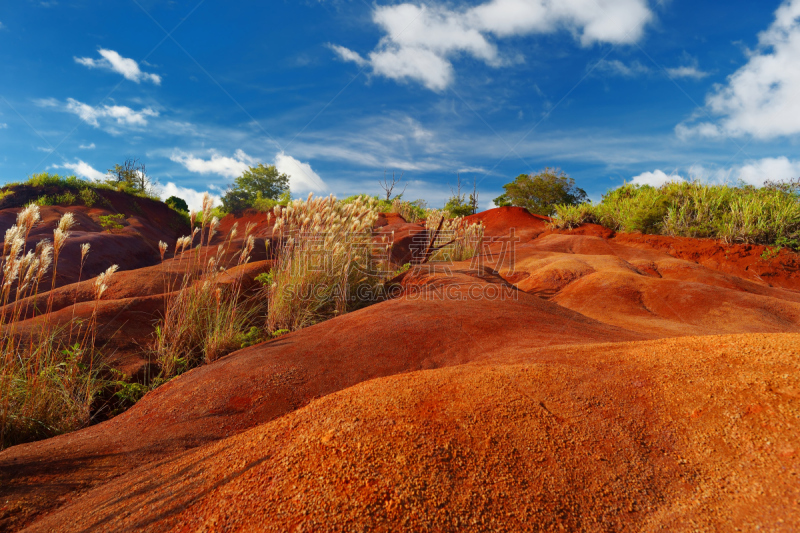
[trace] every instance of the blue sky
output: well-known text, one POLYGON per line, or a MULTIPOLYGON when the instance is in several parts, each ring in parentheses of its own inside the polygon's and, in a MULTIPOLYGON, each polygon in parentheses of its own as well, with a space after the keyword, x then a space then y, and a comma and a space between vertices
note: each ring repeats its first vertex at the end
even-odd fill
POLYGON ((443 205, 459 172, 463 182, 477 181, 484 209, 512 177, 548 166, 561 167, 595 198, 626 181, 657 184, 669 179, 744 180, 753 183, 800 176, 800 0, 706 2, 695 0, 485 0, 419 3, 357 0, 255 1, 184 0, 68 1, 21 0, 0 6, 0 180, 8 183, 45 170, 96 179, 127 157, 139 157, 167 195, 178 194, 196 206, 201 191, 219 195, 245 166, 262 161, 290 174, 294 195, 377 193, 384 170, 402 172, 407 184, 406 198, 426 198, 432 206, 443 205))

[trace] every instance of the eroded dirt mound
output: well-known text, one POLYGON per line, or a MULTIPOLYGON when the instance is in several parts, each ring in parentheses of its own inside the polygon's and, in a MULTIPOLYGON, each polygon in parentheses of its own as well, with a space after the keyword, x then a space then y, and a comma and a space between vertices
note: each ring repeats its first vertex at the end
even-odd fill
MULTIPOLYGON (((0 453, 0 529, 17 529, 31 522, 43 530, 68 523, 76 529, 203 529, 194 519, 209 519, 207 528, 235 527, 313 530, 430 529, 646 529, 684 525, 696 515, 700 526, 714 529, 728 519, 748 530, 753 515, 776 528, 779 506, 796 521, 786 484, 797 465, 797 384, 784 376, 796 375, 798 336, 698 337, 625 345, 596 345, 602 343, 725 333, 800 332, 800 292, 693 257, 682 258, 657 243, 586 227, 570 232, 548 230, 547 220, 517 208, 501 208, 470 217, 484 222, 488 238, 479 261, 411 268, 396 284, 404 292, 393 299, 239 352, 187 373, 153 391, 129 411, 97 426, 42 442, 13 447, 0 453), (752 487, 765 487, 770 475, 780 480, 759 496, 752 487), (782 448, 770 456, 761 440, 782 448)), ((135 354, 137 343, 149 336, 167 290, 182 276, 180 260, 168 259, 163 265, 118 273, 99 309, 105 329, 122 331, 118 352, 135 354)), ((246 223, 254 221, 259 239, 253 262, 266 260, 272 224, 264 214, 226 217, 211 247, 213 251, 236 221, 240 232, 230 249, 239 250, 246 223)), ((376 239, 395 235, 394 263, 403 264, 424 226, 386 215, 376 230, 376 239)), ((91 313, 91 281, 62 287, 54 293, 57 320, 67 323, 74 312, 91 313)), ((793 257, 782 251, 770 265, 776 272, 793 257)), ((267 263, 247 266, 248 283, 267 263)))
MULTIPOLYGON (((83 280, 95 277, 113 264, 117 264, 121 270, 132 270, 155 265, 160 262, 159 241, 167 242, 172 247, 178 238, 189 233, 189 225, 179 214, 161 202, 114 191, 98 189, 96 204, 91 207, 79 205, 65 207, 57 206, 42 206, 40 210, 42 221, 33 229, 27 242, 27 248, 31 249, 42 239, 53 240, 53 231, 64 213, 71 212, 75 217, 77 223, 70 232, 71 236, 62 250, 58 265, 56 287, 78 282, 79 275, 83 280), (81 272, 81 245, 89 243, 91 248, 81 272)), ((16 222, 17 213, 23 208, 13 207, 0 209, 0 235, 16 222)), ((9 198, 19 204, 25 193, 34 200, 50 189, 18 186, 9 198)), ((50 288, 51 280, 48 273, 41 287, 50 288)))
POLYGON ((474 531, 758 529, 790 531, 800 527, 797 486, 800 431, 795 422, 800 415, 800 368, 797 363, 799 335, 757 335, 680 339, 627 344, 580 346, 529 352, 515 364, 472 364, 378 379, 332 394, 277 420, 162 463, 145 466, 92 491, 35 524, 31 531, 100 529, 110 531, 148 530, 387 531, 409 530, 474 531))
POLYGON ((800 291, 800 255, 787 249, 780 249, 769 246, 746 244, 726 244, 717 240, 635 234, 618 234, 614 240, 618 243, 633 247, 656 249, 678 258, 696 262, 709 268, 732 274, 750 280, 800 291))
POLYGON ((497 276, 476 277, 456 272, 446 278, 421 276, 408 296, 381 303, 239 352, 185 374, 154 390, 127 412, 105 423, 46 441, 17 446, 0 453, 0 497, 14 513, 12 519, 22 521, 59 504, 59 499, 125 473, 132 467, 162 459, 180 451, 233 435, 253 426, 287 414, 317 398, 373 378, 411 371, 456 365, 478 360, 504 359, 526 353, 531 347, 580 342, 602 342, 639 339, 643 336, 597 322, 508 286, 497 276), (63 469, 64 464, 80 465, 74 469, 63 469))

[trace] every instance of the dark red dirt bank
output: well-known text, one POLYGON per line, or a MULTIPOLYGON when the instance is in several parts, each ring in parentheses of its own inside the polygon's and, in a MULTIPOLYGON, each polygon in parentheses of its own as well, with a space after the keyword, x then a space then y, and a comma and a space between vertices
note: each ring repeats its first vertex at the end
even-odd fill
MULTIPOLYGON (((483 264, 432 265, 403 275, 399 297, 235 353, 169 381, 117 418, 77 432, 0 451, 0 528, 44 530, 332 530, 617 530, 755 528, 790 531, 800 525, 797 479, 800 442, 798 431, 800 300, 789 268, 797 258, 784 252, 766 262, 760 278, 753 278, 699 242, 696 257, 679 240, 670 249, 644 236, 615 235, 589 226, 570 232, 551 232, 543 219, 516 208, 501 208, 476 215, 496 241, 483 250, 483 264), (515 228, 514 260, 498 264, 505 234, 515 228)), ((108 305, 132 299, 153 310, 163 285, 149 268, 120 277, 108 305)), ((407 245, 424 227, 386 216, 375 230, 407 245)), ((257 223, 256 235, 269 237, 267 219, 247 213, 236 221, 257 223)), ((61 312, 72 312, 66 300, 61 312)))

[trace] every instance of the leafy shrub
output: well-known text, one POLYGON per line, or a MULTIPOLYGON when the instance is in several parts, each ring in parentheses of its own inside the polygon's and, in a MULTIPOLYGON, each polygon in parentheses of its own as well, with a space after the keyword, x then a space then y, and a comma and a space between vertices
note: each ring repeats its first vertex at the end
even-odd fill
POLYGON ((426 217, 426 212, 427 204, 424 200, 404 201, 398 198, 392 201, 391 212, 399 214, 405 221, 413 223, 418 222, 426 217))
POLYGON ((800 248, 800 199, 796 193, 776 187, 757 188, 752 186, 706 185, 700 183, 674 182, 658 187, 627 184, 606 194, 599 204, 556 205, 556 217, 552 223, 554 227, 571 228, 586 222, 597 223, 618 231, 662 234, 675 236, 719 238, 729 243, 744 243, 765 244, 800 248))
POLYGON ((102 215, 98 216, 98 222, 105 230, 110 231, 116 229, 121 229, 125 226, 119 223, 125 219, 124 214, 115 214, 111 215, 102 215))
POLYGON ((188 213, 189 209, 188 205, 185 200, 175 196, 170 196, 165 202, 166 205, 175 210, 180 212, 184 212, 188 213))
POLYGON ((258 193, 256 197, 253 201, 252 207, 257 210, 263 212, 268 212, 272 210, 277 206, 287 206, 292 200, 290 190, 285 190, 277 199, 266 198, 262 197, 261 193, 258 193))
POLYGON ((504 185, 505 193, 494 200, 496 206, 517 206, 526 208, 532 213, 541 215, 550 216, 554 214, 556 205, 574 205, 582 203, 588 199, 584 190, 576 186, 574 180, 558 169, 546 168, 536 174, 521 174, 511 183, 504 185))
POLYGON ((289 177, 285 174, 279 173, 274 165, 268 166, 259 163, 256 167, 251 167, 240 176, 236 178, 233 184, 222 198, 223 209, 228 213, 239 212, 247 208, 254 207, 255 201, 266 199, 278 201, 282 195, 289 191, 289 177))
POLYGON ((92 207, 101 201, 101 197, 92 189, 88 187, 80 189, 79 194, 82 201, 86 207, 92 207))

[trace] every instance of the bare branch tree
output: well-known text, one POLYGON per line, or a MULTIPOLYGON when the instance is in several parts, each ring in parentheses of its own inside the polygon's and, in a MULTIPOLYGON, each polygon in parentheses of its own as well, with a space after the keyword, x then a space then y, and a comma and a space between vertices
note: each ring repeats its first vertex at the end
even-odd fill
POLYGON ((477 183, 477 179, 478 178, 474 177, 473 182, 473 191, 470 197, 470 202, 472 209, 472 214, 476 214, 478 211, 478 205, 479 201, 478 198, 477 183))
MULTIPOLYGON (((391 177, 391 183, 387 177, 387 172, 385 169, 383 181, 379 182, 381 188, 386 192, 386 200, 390 201, 395 186, 402 181, 404 173, 401 173, 400 177, 396 177, 394 170, 391 177)), ((407 187, 407 182, 404 187, 402 192, 397 196, 399 197, 403 195, 407 187)))
POLYGON ((453 197, 457 199, 458 206, 464 203, 465 195, 462 191, 462 185, 459 172, 457 172, 457 189, 454 191, 451 185, 450 187, 451 193, 453 197))

